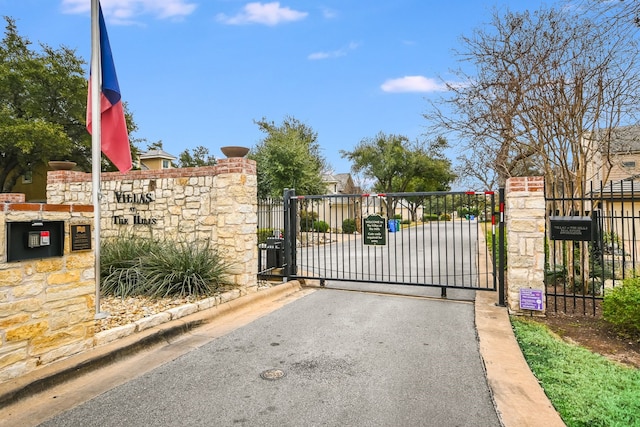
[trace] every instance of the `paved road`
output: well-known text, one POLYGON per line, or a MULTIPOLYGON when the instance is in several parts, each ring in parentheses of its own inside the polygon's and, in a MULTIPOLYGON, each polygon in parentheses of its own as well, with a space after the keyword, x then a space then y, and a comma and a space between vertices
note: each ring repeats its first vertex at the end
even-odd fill
POLYGON ((213 340, 170 362, 42 424, 48 426, 318 426, 500 426, 485 378, 474 327, 474 306, 467 302, 457 302, 334 290, 319 290, 226 335, 213 340), (259 375, 266 371, 284 376, 278 379, 264 379, 259 375))

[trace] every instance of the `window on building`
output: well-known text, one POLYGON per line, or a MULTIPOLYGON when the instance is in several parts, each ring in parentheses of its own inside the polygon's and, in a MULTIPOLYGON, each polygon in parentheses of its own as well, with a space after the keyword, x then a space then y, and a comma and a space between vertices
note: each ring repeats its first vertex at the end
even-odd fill
POLYGON ((26 171, 22 176, 22 184, 32 184, 32 171, 26 171))
POLYGON ((168 160, 162 160, 162 168, 165 169, 171 168, 170 167, 170 161, 168 160))
POLYGON ((636 166, 636 162, 634 161, 623 161, 622 164, 623 167, 628 168, 635 168, 636 166))

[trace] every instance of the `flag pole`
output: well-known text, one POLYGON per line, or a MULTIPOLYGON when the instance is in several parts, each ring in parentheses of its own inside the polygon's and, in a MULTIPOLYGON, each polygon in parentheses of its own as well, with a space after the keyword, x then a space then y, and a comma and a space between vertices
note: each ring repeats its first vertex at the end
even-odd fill
POLYGON ((91 0, 91 72, 90 77, 91 81, 92 125, 92 200, 94 211, 94 234, 95 276, 96 285, 95 306, 95 319, 105 318, 109 314, 101 312, 100 303, 101 292, 100 287, 101 280, 100 273, 100 252, 101 216, 101 189, 100 185, 101 163, 101 91, 102 81, 100 57, 99 0, 91 0))

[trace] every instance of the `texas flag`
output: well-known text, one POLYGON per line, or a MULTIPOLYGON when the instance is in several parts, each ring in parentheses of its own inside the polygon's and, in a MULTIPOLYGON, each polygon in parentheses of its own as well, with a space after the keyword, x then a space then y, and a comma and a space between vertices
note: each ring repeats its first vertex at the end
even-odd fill
MULTIPOLYGON (((113 59, 101 7, 99 9, 100 57, 102 82, 100 102, 101 120, 101 150, 121 172, 128 172, 132 167, 132 160, 123 107, 113 59)), ((92 134, 92 115, 91 82, 90 78, 87 113, 87 130, 92 134)))

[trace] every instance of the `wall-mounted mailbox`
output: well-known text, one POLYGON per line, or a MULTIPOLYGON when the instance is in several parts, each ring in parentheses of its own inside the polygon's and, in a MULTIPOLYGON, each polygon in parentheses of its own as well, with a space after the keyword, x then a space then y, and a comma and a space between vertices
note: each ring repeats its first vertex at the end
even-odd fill
POLYGON ((6 250, 8 262, 15 261, 53 257, 59 257, 63 256, 64 248, 64 221, 41 221, 38 220, 29 222, 6 222, 7 245, 6 250))

